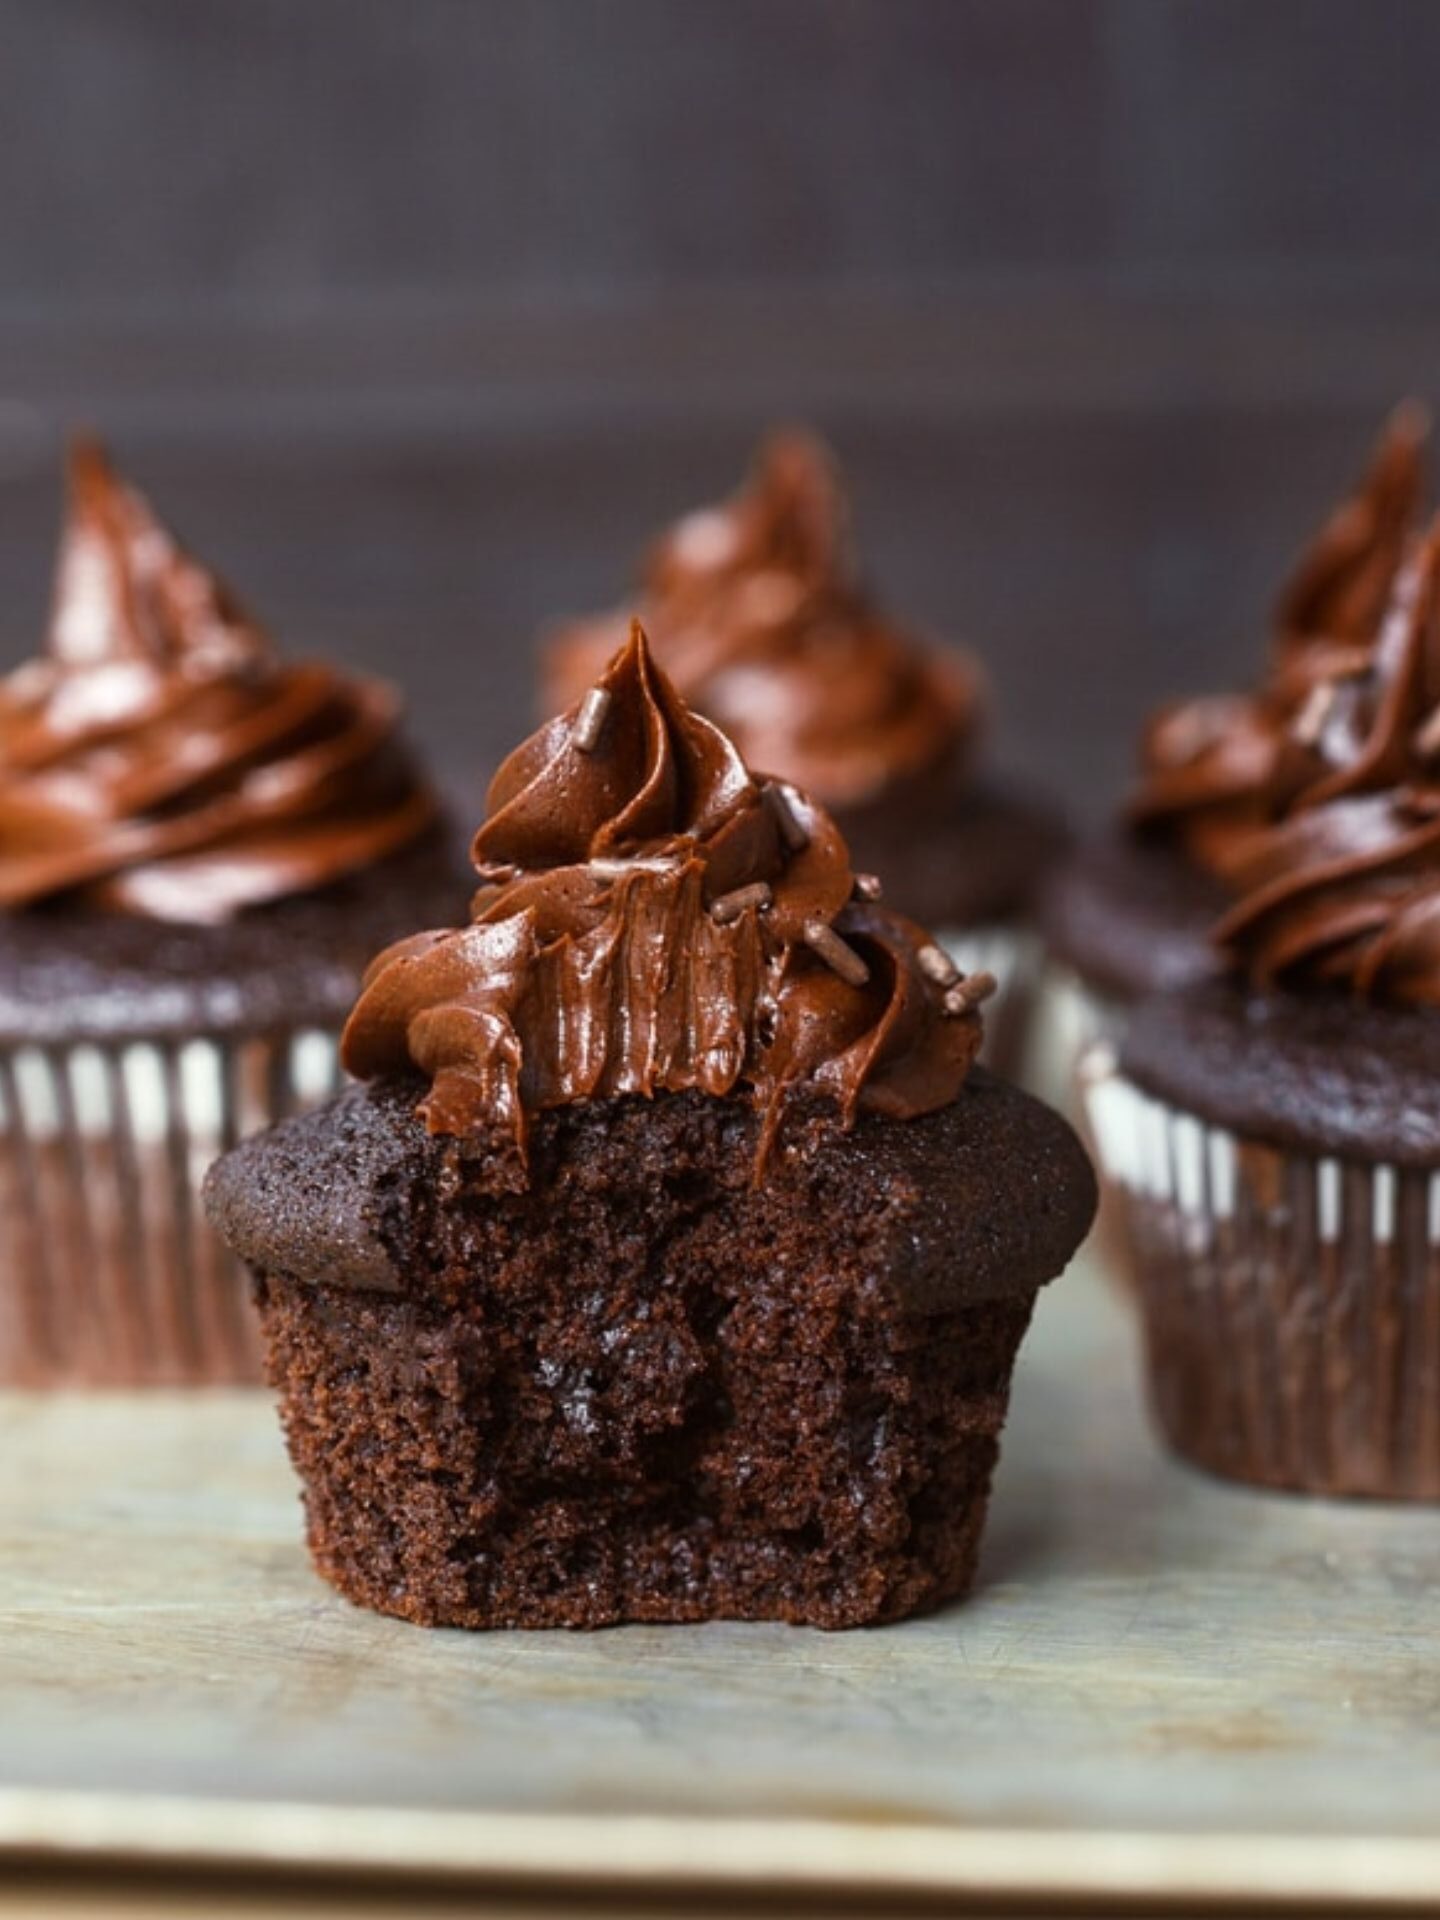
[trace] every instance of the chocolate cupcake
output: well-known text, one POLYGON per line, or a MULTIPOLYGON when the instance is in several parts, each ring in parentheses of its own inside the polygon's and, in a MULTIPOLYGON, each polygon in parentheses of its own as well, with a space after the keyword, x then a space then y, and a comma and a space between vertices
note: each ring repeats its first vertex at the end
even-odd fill
POLYGON ((25 1385, 220 1382, 259 1377, 259 1342, 230 1261, 202 1221, 197 1188, 208 1163, 243 1133, 332 1094, 340 1083, 337 1037, 369 955, 424 913, 461 916, 466 889, 432 797, 398 738, 398 703, 391 689, 317 663, 284 664, 226 587, 183 550, 93 446, 78 445, 71 456, 69 508, 45 653, 0 681, 0 1382, 25 1385))
POLYGON ((1327 686, 1363 672, 1372 658, 1405 555, 1419 533, 1428 420, 1421 407, 1407 402, 1388 420, 1357 491, 1332 514, 1300 559, 1277 600, 1268 672, 1252 691, 1188 699, 1161 710, 1141 738, 1139 782, 1119 826, 1078 849, 1049 879, 1042 914, 1050 953, 1051 995, 1060 1051, 1074 1059, 1093 1038, 1122 1032, 1128 1008, 1145 995, 1213 977, 1219 964, 1211 932, 1234 898, 1229 853, 1237 836, 1279 818, 1293 801, 1292 729, 1316 725, 1327 686))
POLYGON ((1090 1222, 1094 1181, 1076 1138, 1056 1115, 973 1065, 987 981, 961 977, 925 934, 859 887, 835 823, 796 789, 753 777, 721 731, 690 713, 653 663, 638 629, 592 690, 517 751, 498 772, 473 850, 482 883, 465 929, 416 935, 376 959, 345 1034, 345 1059, 364 1084, 222 1158, 207 1183, 211 1219, 252 1268, 289 1447, 304 1486, 310 1547, 319 1571, 354 1602, 427 1625, 592 1627, 619 1621, 778 1618, 833 1628, 896 1618, 960 1595, 971 1581, 1016 1351, 1040 1285, 1061 1270, 1090 1222))
POLYGON ((1123 1198, 1143 1307, 1153 1401, 1163 1430, 1180 1453, 1232 1479, 1317 1493, 1440 1499, 1440 906, 1440 526, 1402 569, 1375 645, 1336 650, 1276 729, 1271 809, 1214 823, 1230 906, 1215 930, 1220 978, 1149 999, 1132 1011, 1118 1061, 1094 1072, 1089 1111, 1108 1177, 1123 1198))
MULTIPOLYGON (((894 901, 929 926, 961 969, 993 972, 1005 984, 987 1019, 987 1060, 1014 1063, 1040 955, 1030 916, 1039 883, 1064 845, 1055 816, 976 771, 985 695, 981 670, 968 655, 922 643, 874 605, 857 573, 844 500, 831 456, 815 439, 790 431, 765 444, 747 485, 727 503, 689 514, 652 547, 639 582, 639 609, 661 663, 689 704, 727 731, 751 766, 797 784, 834 815, 860 869, 882 873, 894 901)), ((580 697, 623 639, 629 615, 617 613, 568 627, 552 637, 544 656, 545 706, 550 712, 580 697)))

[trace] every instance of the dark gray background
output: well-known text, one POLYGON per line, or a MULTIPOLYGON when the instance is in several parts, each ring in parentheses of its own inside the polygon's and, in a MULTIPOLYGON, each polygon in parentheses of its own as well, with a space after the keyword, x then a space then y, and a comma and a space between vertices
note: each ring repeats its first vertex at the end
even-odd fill
POLYGON ((530 638, 547 617, 612 597, 653 524, 732 480, 750 439, 768 420, 802 414, 830 430, 852 470, 870 567, 897 606, 984 653, 1000 689, 997 753, 1055 777, 1081 809, 1101 810, 1124 777, 1138 715, 1162 691, 1240 676, 1254 659, 1277 570, 1350 476, 1378 414, 1402 391, 1440 389, 1440 5, 1418 0, 390 0, 0 0, 0 645, 11 659, 34 647, 43 613, 55 512, 56 431, 79 418, 99 424, 197 547, 226 568, 292 649, 337 648, 407 679, 420 729, 457 771, 489 761, 527 719, 530 638))

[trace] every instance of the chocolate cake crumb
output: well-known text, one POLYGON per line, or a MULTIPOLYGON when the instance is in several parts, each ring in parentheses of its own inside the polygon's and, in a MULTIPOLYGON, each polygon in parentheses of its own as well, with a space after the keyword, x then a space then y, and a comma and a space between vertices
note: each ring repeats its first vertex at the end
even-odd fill
POLYGON ((694 1093, 580 1103, 535 1118, 528 1190, 495 1194, 484 1144, 429 1135, 414 1113, 424 1082, 377 1081, 237 1149, 212 1172, 206 1194, 215 1225, 252 1267, 290 1451, 304 1483, 310 1545, 318 1569, 354 1602, 425 1625, 594 1627, 625 1621, 774 1618, 832 1628, 894 1619, 959 1597, 971 1583, 1014 1358, 1039 1286, 1063 1268, 1094 1211, 1093 1176, 1073 1133, 1049 1110, 977 1068, 952 1106, 905 1123, 862 1117, 848 1133, 823 1101, 789 1116, 763 1182, 755 1181, 757 1117, 747 1106, 694 1093))

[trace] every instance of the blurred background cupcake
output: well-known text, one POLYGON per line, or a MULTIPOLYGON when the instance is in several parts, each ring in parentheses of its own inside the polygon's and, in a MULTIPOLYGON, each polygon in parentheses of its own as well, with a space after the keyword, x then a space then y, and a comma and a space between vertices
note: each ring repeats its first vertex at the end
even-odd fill
POLYGON ((1314 776, 1313 747, 1332 715, 1333 700, 1361 699, 1402 564, 1419 533, 1429 416, 1412 401, 1390 415, 1356 492, 1329 517, 1294 569, 1277 602, 1267 672, 1249 691, 1191 698, 1164 706, 1141 735, 1139 779, 1121 819, 1076 850, 1052 878, 1043 909, 1051 962, 1051 1066, 1062 1074, 1094 1038, 1122 1033, 1129 1009, 1147 993, 1178 988, 1214 975, 1220 963, 1211 933, 1235 896, 1235 846, 1294 808, 1314 776))
MULTIPOLYGON (((960 971, 993 973, 1000 987, 988 1021, 987 1058, 1014 1066, 1039 958, 1030 916, 1038 886, 1064 844, 1056 818, 1047 808, 1002 786, 976 767, 988 704, 983 674, 971 655, 922 641, 875 604, 863 582, 852 545, 848 511, 833 456, 814 436, 790 429, 763 443, 746 484, 729 501, 689 513, 653 545, 641 569, 635 603, 662 663, 688 701, 734 737, 748 763, 812 793, 837 817, 860 870, 884 875, 888 898, 930 926, 960 971)), ((582 697, 626 635, 631 607, 560 629, 544 648, 542 705, 549 711, 582 697)))
POLYGON ((1142 1302, 1153 1409, 1171 1444, 1204 1467, 1239 1480, 1318 1493, 1440 1500, 1440 902, 1440 525, 1398 575, 1376 645, 1315 649, 1303 687, 1263 738, 1274 766, 1267 808, 1241 806, 1208 822, 1207 845, 1232 901, 1215 934, 1224 976, 1153 996, 1133 1009, 1114 1065, 1095 1073, 1088 1108, 1106 1172, 1123 1201, 1142 1302))
POLYGON ((68 507, 45 651, 0 682, 0 1380, 18 1384, 228 1381, 255 1377, 259 1351, 240 1283, 197 1209, 198 1183, 214 1156, 249 1130, 330 1095, 339 1078, 337 1036, 365 962, 422 910, 444 921, 460 916, 468 889, 433 796, 399 737, 400 703, 391 688, 314 661, 285 664, 224 584, 183 550, 93 444, 71 451, 68 507))

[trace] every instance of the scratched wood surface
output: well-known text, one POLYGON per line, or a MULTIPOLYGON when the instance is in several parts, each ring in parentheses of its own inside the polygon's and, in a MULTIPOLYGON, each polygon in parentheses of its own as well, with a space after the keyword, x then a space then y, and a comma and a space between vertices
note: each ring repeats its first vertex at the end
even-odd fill
POLYGON ((596 1636, 428 1633, 352 1611, 310 1575, 299 1543, 295 1494, 264 1396, 0 1400, 0 1846, 12 1853, 437 1868, 464 1875, 544 1873, 997 1888, 1058 1896, 1077 1887, 1131 1890, 1440 1896, 1440 1672, 1435 1631, 1440 1514, 1292 1502, 1210 1484, 1164 1459, 1143 1426, 1128 1317, 1102 1279, 1082 1268, 1050 1292, 1023 1359, 978 1591, 967 1605, 896 1629, 832 1636, 767 1626, 616 1630, 596 1636))

